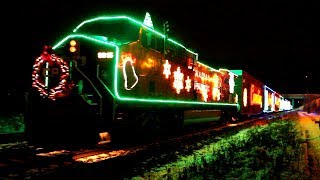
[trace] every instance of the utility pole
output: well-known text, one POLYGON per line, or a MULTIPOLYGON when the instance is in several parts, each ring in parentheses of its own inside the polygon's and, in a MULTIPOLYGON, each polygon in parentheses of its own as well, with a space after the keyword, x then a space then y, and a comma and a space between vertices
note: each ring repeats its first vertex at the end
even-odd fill
POLYGON ((309 100, 310 102, 309 95, 308 96, 309 93, 309 88, 308 90, 309 86, 308 88, 309 84, 309 79, 307 79, 311 77, 308 77, 308 73, 305 77, 306 81, 306 97, 304 98, 306 98, 307 112, 310 113, 310 104, 309 100))

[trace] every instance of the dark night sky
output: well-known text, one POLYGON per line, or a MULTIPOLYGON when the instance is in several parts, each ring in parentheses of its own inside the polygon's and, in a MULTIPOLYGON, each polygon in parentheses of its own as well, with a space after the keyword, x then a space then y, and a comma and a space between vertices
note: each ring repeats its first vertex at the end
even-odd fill
POLYGON ((125 0, 103 1, 91 0, 84 3, 73 0, 66 2, 44 0, 28 4, 28 8, 21 7, 21 11, 15 11, 16 15, 22 18, 11 27, 17 28, 23 25, 23 30, 18 30, 21 34, 13 39, 21 42, 21 52, 27 52, 17 58, 22 63, 18 66, 15 60, 8 61, 10 66, 16 66, 17 71, 4 80, 10 92, 13 88, 23 92, 31 86, 31 73, 33 61, 39 54, 43 45, 54 43, 70 31, 83 20, 96 15, 103 15, 124 14, 133 15, 142 21, 146 12, 149 12, 156 28, 161 29, 163 21, 168 20, 170 24, 172 37, 191 49, 199 53, 199 60, 216 68, 243 69, 256 77, 273 89, 281 93, 306 93, 306 87, 305 74, 309 77, 309 90, 320 94, 320 61, 319 14, 320 10, 318 6, 310 1, 245 1, 233 1, 227 0, 215 1, 195 0, 194 2, 165 0, 158 2, 154 0, 125 0))

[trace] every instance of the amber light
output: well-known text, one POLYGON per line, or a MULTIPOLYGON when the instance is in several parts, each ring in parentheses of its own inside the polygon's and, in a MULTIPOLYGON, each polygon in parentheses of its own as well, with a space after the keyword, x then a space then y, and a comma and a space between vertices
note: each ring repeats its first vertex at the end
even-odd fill
POLYGON ((76 51, 77 50, 75 46, 77 45, 77 42, 75 40, 71 40, 70 43, 70 48, 69 49, 71 53, 72 51, 72 53, 76 51))
POLYGON ((75 52, 76 50, 76 48, 75 47, 71 47, 69 48, 70 52, 75 52))
POLYGON ((77 44, 75 40, 71 40, 70 43, 71 46, 75 46, 77 44))

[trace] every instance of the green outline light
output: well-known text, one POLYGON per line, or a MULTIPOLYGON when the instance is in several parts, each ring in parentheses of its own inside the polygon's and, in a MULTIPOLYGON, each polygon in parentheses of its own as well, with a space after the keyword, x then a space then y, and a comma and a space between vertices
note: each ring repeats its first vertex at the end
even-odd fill
POLYGON ((198 61, 199 65, 200 63, 201 65, 206 67, 213 71, 220 72, 221 72, 221 71, 213 68, 203 63, 198 61))
MULTIPOLYGON (((124 101, 150 102, 153 103, 162 103, 181 104, 210 105, 231 106, 235 106, 239 111, 239 104, 227 103, 213 102, 215 103, 201 102, 191 101, 175 100, 153 99, 139 98, 125 97, 121 97, 121 96, 118 91, 118 70, 117 66, 119 63, 119 59, 120 53, 118 45, 117 45, 113 43, 96 39, 87 35, 79 34, 74 34, 66 37, 57 43, 53 48, 54 49, 58 48, 59 46, 69 39, 77 37, 86 39, 99 43, 114 47, 116 48, 115 58, 116 60, 114 66, 114 91, 115 95, 113 95, 113 94, 109 88, 105 86, 105 87, 113 97, 119 100, 124 101)), ((158 32, 152 29, 133 19, 125 16, 117 16, 113 17, 100 17, 88 20, 83 22, 77 26, 74 30, 74 32, 75 32, 86 23, 90 23, 94 21, 100 20, 119 19, 128 19, 133 22, 137 23, 138 25, 142 26, 164 38, 165 36, 158 32)), ((186 48, 181 44, 171 39, 168 40, 184 48, 191 53, 198 55, 198 54, 186 48)), ((214 69, 212 68, 208 66, 209 68, 214 69)))
POLYGON ((239 109, 239 105, 238 104, 224 103, 218 103, 220 102, 212 103, 203 102, 187 101, 171 100, 155 99, 142 99, 126 97, 122 97, 121 100, 133 101, 146 102, 163 103, 181 104, 190 104, 207 105, 214 105, 231 106, 237 106, 239 109))
MULTIPOLYGON (((114 44, 109 42, 103 41, 90 37, 86 35, 80 34, 72 34, 74 35, 70 35, 66 37, 60 41, 52 48, 53 50, 57 48, 66 41, 71 38, 75 38, 75 37, 79 38, 83 38, 88 40, 95 41, 93 42, 104 44, 110 46, 115 47, 116 51, 116 58, 118 58, 119 51, 119 47, 118 46, 114 44)), ((104 86, 110 94, 114 97, 115 97, 111 90, 106 86, 104 84, 104 86)))
MULTIPOLYGON (((103 20, 123 19, 127 19, 131 21, 140 26, 142 26, 146 28, 152 32, 162 37, 163 38, 165 38, 165 35, 143 24, 143 23, 132 18, 127 16, 101 16, 99 17, 87 20, 84 21, 77 26, 73 31, 74 32, 75 32, 80 28, 86 24, 89 23, 96 21, 103 20)), ((179 43, 169 38, 168 41, 170 41, 175 44, 179 46, 180 46, 185 49, 189 52, 193 54, 198 56, 198 54, 186 48, 186 47, 179 43)))

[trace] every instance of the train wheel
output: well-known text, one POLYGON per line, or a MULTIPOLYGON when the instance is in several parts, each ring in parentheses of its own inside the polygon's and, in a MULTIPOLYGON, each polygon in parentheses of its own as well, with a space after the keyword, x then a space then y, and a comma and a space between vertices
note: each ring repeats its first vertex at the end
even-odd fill
POLYGON ((229 111, 222 111, 220 118, 220 121, 223 123, 229 124, 230 123, 234 123, 240 120, 239 119, 234 113, 233 113, 229 111))
POLYGON ((136 112, 134 117, 130 120, 133 121, 132 126, 130 126, 130 128, 132 127, 135 135, 139 135, 138 136, 143 138, 144 137, 146 138, 158 136, 160 129, 160 120, 159 113, 155 111, 143 111, 139 112, 136 112))
POLYGON ((162 113, 161 114, 161 130, 163 134, 175 134, 183 129, 184 121, 184 112, 182 111, 167 111, 162 113))
POLYGON ((182 111, 177 111, 175 115, 175 118, 176 128, 178 131, 182 130, 182 129, 184 125, 184 112, 182 111))

